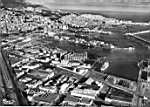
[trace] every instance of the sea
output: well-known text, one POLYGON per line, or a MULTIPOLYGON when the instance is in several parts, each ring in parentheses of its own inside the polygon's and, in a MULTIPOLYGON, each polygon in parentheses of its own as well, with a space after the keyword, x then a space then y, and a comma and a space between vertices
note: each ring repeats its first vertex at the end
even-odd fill
MULTIPOLYGON (((119 77, 131 80, 132 81, 137 81, 139 73, 139 68, 137 65, 139 61, 150 58, 150 49, 145 48, 145 47, 135 40, 130 40, 123 37, 123 34, 115 32, 115 35, 111 35, 110 38, 113 39, 118 39, 119 43, 116 43, 119 47, 124 48, 130 46, 136 47, 135 48, 135 50, 133 51, 115 50, 117 51, 105 51, 98 48, 91 49, 89 50, 89 54, 95 56, 107 56, 108 60, 109 60, 110 64, 109 68, 105 71, 105 73, 119 77)), ((76 10, 70 10, 68 11, 77 12, 83 14, 104 15, 103 16, 111 18, 115 18, 121 20, 125 20, 135 22, 150 22, 150 13, 136 12, 128 12, 110 11, 94 11, 80 10, 82 11, 76 10)), ((142 34, 144 38, 148 40, 150 39, 150 33, 147 34, 142 34), (146 37, 144 37, 144 35, 146 35, 146 37)), ((146 30, 150 30, 150 26, 149 28, 146 28, 146 30)), ((134 29, 137 31, 139 30, 134 29)))
MULTIPOLYGON (((100 51, 96 50, 96 53, 102 54, 107 56, 110 62, 110 64, 109 68, 104 72, 111 75, 113 75, 127 79, 134 81, 137 81, 139 73, 139 67, 137 65, 138 62, 144 59, 150 58, 150 50, 146 48, 140 44, 135 41, 128 40, 124 38, 121 38, 121 41, 125 41, 119 44, 123 47, 125 47, 129 44, 135 47, 135 50, 133 51, 129 51, 119 50, 108 52, 104 51, 100 51)), ((105 11, 97 11, 95 12, 86 12, 84 13, 97 14, 102 15, 106 17, 115 18, 122 20, 130 20, 134 22, 149 22, 150 20, 150 13, 146 13, 128 12, 118 12, 114 11, 109 12, 105 11)), ((148 33, 145 39, 149 40, 150 38, 150 33, 148 33)), ((122 34, 118 33, 115 34, 120 36, 124 34, 122 34)), ((94 51, 93 49, 92 51, 94 51)))

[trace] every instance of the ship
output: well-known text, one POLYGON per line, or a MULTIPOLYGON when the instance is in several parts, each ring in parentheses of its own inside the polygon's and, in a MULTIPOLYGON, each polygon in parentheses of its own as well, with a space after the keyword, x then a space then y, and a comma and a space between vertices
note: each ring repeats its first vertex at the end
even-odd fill
POLYGON ((101 46, 104 52, 105 51, 112 51, 110 50, 115 49, 115 46, 111 44, 106 44, 102 46, 101 46))
POLYGON ((101 70, 102 72, 106 70, 109 66, 109 62, 108 61, 104 62, 104 63, 101 68, 101 70))

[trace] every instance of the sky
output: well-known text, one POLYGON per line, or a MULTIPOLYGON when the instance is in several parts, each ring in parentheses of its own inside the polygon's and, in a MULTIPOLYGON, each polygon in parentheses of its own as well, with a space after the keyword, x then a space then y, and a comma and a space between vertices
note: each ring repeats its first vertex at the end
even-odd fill
POLYGON ((150 0, 27 0, 25 1, 31 3, 36 4, 40 4, 52 9, 64 9, 81 10, 101 10, 118 11, 129 11, 146 12, 150 12, 150 0))
POLYGON ((150 6, 150 0, 27 0, 25 1, 38 2, 42 2, 56 4, 72 5, 96 5, 94 6, 103 5, 115 5, 130 6, 150 6))
POLYGON ((46 7, 50 9, 61 9, 78 10, 93 10, 100 11, 98 10, 118 11, 128 11, 145 12, 150 12, 150 0, 0 0, 1 1, 2 1, 4 5, 14 5, 14 3, 17 7, 20 3, 20 5, 24 5, 24 3, 28 3, 41 5, 46 7))

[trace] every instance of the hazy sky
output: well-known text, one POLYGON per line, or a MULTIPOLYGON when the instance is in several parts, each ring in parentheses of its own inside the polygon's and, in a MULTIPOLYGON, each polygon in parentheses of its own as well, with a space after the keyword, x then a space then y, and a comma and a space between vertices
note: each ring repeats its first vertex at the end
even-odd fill
POLYGON ((52 9, 67 9, 78 10, 76 9, 81 10, 95 10, 97 11, 102 10, 106 11, 104 10, 113 11, 128 11, 145 12, 150 12, 150 0, 26 0, 26 2, 29 2, 35 4, 40 4, 52 9))
POLYGON ((69 4, 78 5, 78 4, 89 5, 105 5, 103 4, 110 5, 119 5, 117 4, 127 6, 139 5, 142 5, 147 6, 145 5, 150 5, 150 0, 26 0, 29 1, 35 2, 33 1, 38 2, 44 2, 58 4, 67 4, 65 5, 69 4))
POLYGON ((12 5, 16 4, 16 6, 20 4, 24 5, 24 2, 26 2, 34 4, 42 5, 48 8, 53 9, 63 9, 80 10, 94 10, 98 11, 101 10, 118 11, 129 11, 146 12, 150 12, 150 0, 0 0, 1 1, 6 5, 12 5))

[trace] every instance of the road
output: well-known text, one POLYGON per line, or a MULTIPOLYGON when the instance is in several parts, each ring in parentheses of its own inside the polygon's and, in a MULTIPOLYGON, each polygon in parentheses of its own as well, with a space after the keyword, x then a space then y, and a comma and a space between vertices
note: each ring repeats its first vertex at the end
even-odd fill
POLYGON ((3 81, 3 85, 5 90, 5 94, 8 94, 15 102, 14 106, 15 105, 21 105, 19 106, 24 105, 28 105, 27 102, 27 100, 23 95, 21 91, 18 87, 17 81, 14 80, 16 80, 11 68, 9 65, 9 62, 7 58, 6 54, 2 49, 1 47, 0 49, 0 69, 1 77, 3 78, 1 78, 3 81))
POLYGON ((0 75, 0 106, 4 105, 2 103, 2 102, 4 90, 4 85, 2 81, 4 81, 2 79, 2 75, 0 75))
POLYGON ((7 95, 5 94, 9 94, 9 95, 15 102, 14 106, 15 105, 17 105, 18 104, 16 94, 13 92, 9 92, 14 89, 13 84, 10 77, 8 70, 8 69, 4 60, 3 59, 2 53, 0 51, 0 70, 2 82, 1 84, 3 84, 3 89, 4 87, 5 93, 3 94, 7 95))
POLYGON ((73 71, 66 68, 64 68, 60 66, 56 66, 56 69, 60 71, 62 75, 63 74, 69 76, 73 76, 79 79, 83 77, 82 76, 74 72, 73 71))
MULTIPOLYGON (((139 95, 143 96, 142 93, 143 95, 142 89, 143 91, 143 87, 141 86, 143 86, 141 80, 141 76, 142 70, 140 70, 139 73, 137 85, 137 90, 136 91, 139 95)), ((142 98, 139 96, 137 96, 137 107, 142 107, 142 98)))

